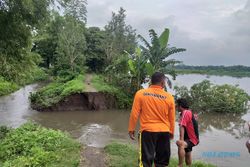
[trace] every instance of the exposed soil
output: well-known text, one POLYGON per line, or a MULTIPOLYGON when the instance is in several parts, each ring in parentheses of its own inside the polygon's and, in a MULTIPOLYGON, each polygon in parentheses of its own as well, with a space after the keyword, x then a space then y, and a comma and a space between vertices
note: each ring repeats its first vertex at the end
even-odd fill
POLYGON ((103 148, 87 147, 86 147, 82 150, 81 154, 81 158, 80 167, 104 167, 108 166, 106 164, 106 158, 103 148))
POLYGON ((36 108, 34 105, 33 108, 39 111, 77 111, 75 110, 85 111, 94 110, 92 111, 100 110, 113 109, 118 107, 116 101, 117 101, 115 97, 106 93, 100 92, 83 92, 85 93, 74 94, 67 97, 63 100, 53 106, 46 108, 36 108))
POLYGON ((116 98, 114 96, 107 93, 102 92, 98 92, 93 86, 91 82, 92 78, 92 74, 86 74, 85 81, 85 92, 81 93, 73 94, 67 97, 58 103, 50 107, 45 108, 41 108, 37 106, 34 104, 32 104, 32 108, 39 111, 72 111, 79 110, 84 111, 91 110, 95 111, 98 110, 113 109, 118 107, 116 98))

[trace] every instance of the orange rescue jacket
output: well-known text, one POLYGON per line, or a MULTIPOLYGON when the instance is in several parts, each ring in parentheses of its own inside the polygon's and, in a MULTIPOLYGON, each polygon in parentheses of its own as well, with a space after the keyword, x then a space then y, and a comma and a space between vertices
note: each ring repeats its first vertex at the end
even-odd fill
POLYGON ((130 113, 129 126, 128 131, 134 131, 137 123, 138 117, 140 118, 140 131, 159 132, 168 132, 172 134, 174 134, 175 122, 175 105, 173 96, 169 93, 163 90, 160 86, 154 85, 153 85, 149 87, 150 88, 140 90, 136 93, 133 104, 131 114, 130 113))

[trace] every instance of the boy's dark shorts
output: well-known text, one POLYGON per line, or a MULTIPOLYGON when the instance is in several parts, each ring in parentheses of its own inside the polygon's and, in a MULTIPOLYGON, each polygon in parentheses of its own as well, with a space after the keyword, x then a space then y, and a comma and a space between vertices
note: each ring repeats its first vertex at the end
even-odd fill
POLYGON ((188 139, 186 139, 185 142, 187 143, 187 147, 185 149, 186 154, 187 153, 192 151, 192 147, 196 146, 188 139))

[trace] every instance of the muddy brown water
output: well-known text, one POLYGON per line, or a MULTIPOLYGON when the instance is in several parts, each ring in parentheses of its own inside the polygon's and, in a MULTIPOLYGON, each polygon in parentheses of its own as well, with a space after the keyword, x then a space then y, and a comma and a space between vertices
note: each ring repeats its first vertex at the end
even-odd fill
MULTIPOLYGON (((63 130, 70 134, 84 144, 89 146, 98 148, 103 147, 114 140, 133 144, 137 145, 137 141, 130 141, 127 134, 127 127, 129 116, 129 111, 123 111, 113 110, 93 112, 94 111, 46 112, 38 112, 31 109, 28 100, 29 93, 34 91, 41 86, 38 84, 32 84, 34 85, 29 85, 8 96, 0 97, 0 125, 6 125, 14 127, 17 127, 29 120, 34 121, 46 127, 63 130)), ((200 135, 200 143, 193 151, 193 157, 197 160, 203 160, 224 167, 250 167, 250 156, 245 147, 245 142, 249 139, 250 133, 247 128, 246 121, 250 121, 250 110, 246 113, 241 115, 208 113, 199 115, 200 135), (219 156, 220 153, 237 153, 226 157, 219 156), (215 151, 216 155, 212 155, 215 151)), ((228 83, 237 84, 244 89, 250 94, 250 89, 248 85, 250 81, 250 78, 244 78, 240 79, 229 77, 210 77, 208 79, 217 84, 228 83)), ((188 86, 200 81, 197 80, 206 79, 206 76, 198 75, 185 75, 177 77, 175 84, 188 86)), ((178 137, 178 125, 176 124, 175 140, 171 142, 172 154, 173 157, 177 157, 177 149, 174 142, 178 137)))

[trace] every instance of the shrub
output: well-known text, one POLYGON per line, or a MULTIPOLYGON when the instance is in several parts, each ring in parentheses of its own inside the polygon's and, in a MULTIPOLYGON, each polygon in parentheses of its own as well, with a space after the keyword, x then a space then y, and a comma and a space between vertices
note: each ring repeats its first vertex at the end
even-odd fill
POLYGON ((105 92, 110 94, 116 97, 116 100, 117 98, 119 108, 122 109, 130 107, 132 103, 132 97, 127 94, 122 90, 117 87, 116 87, 112 85, 108 84, 105 82, 103 77, 99 75, 94 75, 92 81, 94 86, 97 90, 97 91, 101 92, 105 92))
POLYGON ((25 76, 23 79, 24 79, 23 83, 19 83, 22 85, 30 84, 36 82, 40 81, 44 81, 44 80, 48 79, 48 74, 45 72, 47 72, 46 69, 38 67, 35 67, 30 73, 30 74, 25 76))
POLYGON ((45 128, 35 124, 31 123, 26 123, 20 127, 12 130, 7 134, 3 140, 0 140, 0 164, 4 167, 21 167, 32 166, 36 167, 45 166, 74 166, 79 160, 80 144, 75 141, 65 134, 60 131, 45 128), (67 155, 67 158, 64 157, 67 155))
POLYGON ((9 133, 10 132, 10 128, 9 128, 6 126, 0 126, 0 140, 4 139, 8 132, 9 133))
POLYGON ((16 84, 12 82, 7 81, 2 77, 0 75, 0 96, 6 95, 15 91, 20 88, 19 87, 17 84, 16 84))
POLYGON ((188 88, 184 86, 180 87, 175 87, 176 97, 180 97, 185 98, 187 99, 192 109, 198 111, 205 111, 220 112, 241 113, 246 111, 247 109, 247 104, 249 100, 249 96, 245 91, 241 89, 236 86, 228 85, 229 84, 221 85, 215 85, 211 84, 209 80, 205 80, 200 83, 196 84, 194 84, 188 91, 188 88))

